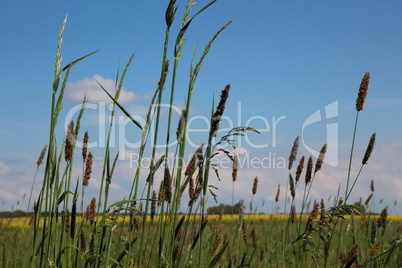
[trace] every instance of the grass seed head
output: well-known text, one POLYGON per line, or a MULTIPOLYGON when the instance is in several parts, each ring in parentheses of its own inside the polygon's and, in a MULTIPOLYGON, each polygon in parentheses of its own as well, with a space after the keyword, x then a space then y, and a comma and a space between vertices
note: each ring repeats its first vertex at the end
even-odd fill
POLYGON ((66 162, 70 162, 72 159, 72 155, 74 140, 74 122, 71 120, 68 126, 65 142, 65 158, 66 162))
POLYGON ((381 212, 381 213, 378 219, 378 227, 381 227, 385 228, 386 227, 386 223, 388 212, 388 207, 385 207, 381 212))
POLYGON ((243 221, 241 229, 243 237, 244 242, 247 244, 248 237, 247 236, 247 231, 245 223, 245 221, 243 221))
POLYGON ((43 148, 37 161, 37 167, 39 167, 42 163, 43 165, 43 162, 44 156, 47 150, 48 145, 46 144, 43 148))
POLYGON ((373 243, 374 245, 374 243, 376 239, 378 227, 378 221, 375 217, 372 222, 371 237, 370 237, 372 245, 373 243))
POLYGON ((188 176, 192 175, 194 173, 197 161, 201 161, 203 156, 202 155, 202 150, 204 146, 204 144, 202 144, 196 151, 193 155, 185 171, 185 175, 188 176))
POLYGON ((243 224, 245 213, 245 208, 244 199, 243 199, 239 201, 239 226, 240 228, 243 224))
POLYGON ((87 157, 87 146, 89 137, 88 132, 87 130, 84 135, 82 147, 82 151, 83 161, 85 161, 87 157))
POLYGON ((310 156, 308 162, 306 171, 305 180, 306 185, 311 182, 312 174, 313 164, 313 160, 312 156, 310 156))
POLYGON ((88 218, 90 222, 91 225, 94 224, 96 216, 96 199, 97 198, 93 197, 89 206, 89 210, 87 211, 89 211, 88 218))
POLYGON ((377 242, 373 248, 371 250, 369 256, 370 254, 370 258, 371 257, 377 254, 378 251, 381 245, 381 242, 377 242))
POLYGON ((86 251, 86 246, 85 235, 83 230, 81 230, 80 237, 80 249, 82 253, 85 253, 86 251))
POLYGON ((172 192, 172 181, 170 173, 168 166, 166 166, 164 170, 164 180, 163 182, 164 186, 165 202, 166 200, 169 204, 171 202, 172 192))
POLYGON ((325 218, 325 211, 326 213, 325 208, 325 204, 323 199, 321 199, 321 203, 320 204, 321 206, 320 219, 321 220, 323 221, 325 218))
POLYGON ((233 158, 232 176, 233 183, 234 182, 237 180, 238 168, 238 156, 236 153, 233 158))
POLYGON ((186 109, 185 107, 182 111, 178 125, 176 132, 176 136, 178 144, 179 143, 181 143, 184 135, 185 122, 186 118, 186 109))
POLYGON ((374 148, 375 141, 376 137, 376 133, 373 133, 371 137, 366 151, 362 161, 362 164, 365 165, 370 157, 374 148))
POLYGON ((370 79, 370 73, 368 72, 366 72, 361 82, 358 94, 358 97, 356 101, 356 110, 359 111, 363 110, 364 103, 367 95, 370 79))
POLYGON ((92 169, 93 161, 92 163, 93 156, 91 152, 89 152, 86 161, 86 166, 83 181, 83 186, 87 186, 89 185, 89 181, 91 177, 92 169))
POLYGON ((258 187, 258 177, 257 175, 254 179, 252 190, 252 194, 255 195, 257 191, 258 187))
POLYGON ((296 179, 296 185, 299 180, 301 175, 301 174, 303 170, 305 157, 303 155, 301 159, 300 158, 299 164, 296 171, 296 176, 295 181, 296 179))
POLYGON ((365 206, 367 206, 369 203, 373 195, 373 193, 371 193, 368 197, 365 202, 365 206))
POLYGON ((371 180, 371 182, 370 187, 372 192, 374 192, 375 188, 374 187, 374 180, 371 180))
POLYGON ((288 167, 289 171, 291 169, 294 161, 295 161, 299 145, 299 137, 298 135, 294 141, 289 158, 289 162, 288 167))
POLYGON ((189 195, 190 199, 193 197, 195 189, 194 188, 194 179, 192 178, 190 178, 189 185, 189 195))
POLYGON ((257 248, 258 240, 258 236, 255 230, 255 226, 254 226, 251 232, 251 236, 253 240, 253 248, 257 248))
POLYGON ((290 192, 293 199, 295 198, 296 193, 295 186, 293 178, 291 174, 289 174, 289 178, 290 192))
POLYGON ((213 244, 212 250, 211 254, 213 255, 216 251, 220 245, 221 243, 221 236, 219 231, 216 232, 215 240, 213 244))
POLYGON ((354 262, 357 256, 357 255, 359 248, 359 243, 355 243, 344 258, 341 261, 344 266, 349 265, 354 262))
POLYGON ((275 198, 275 202, 278 202, 279 201, 280 191, 280 184, 278 184, 277 192, 275 198))
POLYGON ((325 154, 327 150, 327 144, 324 144, 324 145, 321 150, 315 166, 314 174, 320 170, 322 166, 325 156, 325 154))
POLYGON ((226 102, 229 95, 229 93, 231 86, 230 84, 227 84, 224 90, 221 91, 220 101, 213 116, 213 117, 211 125, 210 132, 209 136, 210 138, 215 137, 219 129, 219 123, 222 117, 223 113, 225 109, 226 102))
POLYGON ((292 205, 290 213, 290 218, 292 225, 295 221, 296 217, 296 210, 295 205, 292 205))
POLYGON ((310 216, 307 222, 307 228, 309 231, 313 231, 311 230, 315 229, 315 220, 316 220, 319 213, 320 204, 316 202, 310 214, 310 216))

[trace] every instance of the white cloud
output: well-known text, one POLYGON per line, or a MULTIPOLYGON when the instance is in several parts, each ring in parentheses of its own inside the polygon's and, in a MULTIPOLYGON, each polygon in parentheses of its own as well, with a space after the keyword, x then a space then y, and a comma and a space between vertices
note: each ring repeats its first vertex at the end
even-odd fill
MULTIPOLYGON (((90 103, 97 103, 101 102, 112 103, 112 101, 109 96, 105 93, 97 82, 98 81, 113 97, 115 90, 115 81, 111 79, 104 78, 99 75, 95 75, 92 77, 77 81, 73 83, 69 83, 66 88, 66 94, 72 101, 81 103, 83 101, 84 95, 87 95, 90 103)), ((119 98, 119 103, 126 103, 137 99, 137 96, 132 92, 125 91, 124 86, 121 90, 119 98)))

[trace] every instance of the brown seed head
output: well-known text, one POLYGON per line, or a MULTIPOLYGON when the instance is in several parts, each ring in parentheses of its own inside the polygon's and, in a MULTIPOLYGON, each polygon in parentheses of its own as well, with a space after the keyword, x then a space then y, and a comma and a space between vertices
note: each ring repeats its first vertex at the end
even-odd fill
POLYGON ((321 150, 315 166, 314 174, 320 170, 322 166, 324 158, 325 158, 325 154, 327 150, 327 144, 324 144, 324 145, 321 150))
POLYGON ((181 143, 184 135, 184 131, 186 116, 187 112, 185 107, 182 111, 178 126, 176 132, 176 136, 178 143, 181 143))
POLYGON ((321 220, 323 221, 325 218, 325 211, 326 213, 325 208, 325 204, 323 199, 321 199, 321 203, 320 204, 321 206, 320 219, 321 220))
POLYGON ((171 202, 172 192, 172 182, 169 169, 167 165, 164 170, 164 184, 165 202, 166 200, 169 204, 171 202))
POLYGON ((238 156, 239 155, 235 154, 233 160, 232 174, 232 178, 233 182, 235 182, 237 178, 238 170, 238 156))
POLYGON ((37 161, 37 167, 38 167, 42 164, 43 164, 44 155, 45 155, 48 145, 45 145, 42 150, 40 155, 37 161))
POLYGON ((86 249, 86 244, 84 231, 82 230, 81 229, 80 238, 80 249, 82 253, 85 253, 86 249))
POLYGON ((255 226, 254 226, 251 233, 251 237, 253 238, 253 248, 257 248, 258 241, 258 237, 255 230, 255 226))
POLYGON ((209 136, 210 138, 215 137, 219 129, 219 123, 222 117, 223 113, 225 109, 226 102, 229 95, 230 87, 231 87, 229 83, 228 85, 226 85, 225 89, 221 91, 220 101, 213 116, 213 117, 211 125, 210 132, 209 136))
POLYGON ((151 208, 151 221, 153 221, 155 213, 156 213, 156 204, 157 196, 156 191, 153 191, 152 197, 151 208))
POLYGON ((86 161, 86 167, 83 180, 83 186, 87 186, 89 185, 89 181, 91 177, 92 169, 93 161, 92 163, 93 156, 91 152, 89 152, 86 161))
POLYGON ((89 206, 89 213, 88 218, 90 222, 91 226, 95 221, 96 213, 96 199, 97 198, 93 197, 89 206))
POLYGON ((275 202, 278 202, 279 201, 280 189, 280 185, 279 183, 278 187, 275 199, 275 202))
POLYGON ((160 186, 158 194, 158 199, 160 202, 159 201, 158 206, 162 205, 161 204, 161 202, 163 202, 165 198, 164 197, 164 182, 163 179, 160 183, 160 186))
POLYGON ((74 141, 74 122, 71 120, 68 126, 65 142, 65 158, 66 162, 70 162, 72 158, 72 153, 74 141))
POLYGON ((381 212, 381 213, 378 219, 378 227, 381 227, 385 228, 386 227, 386 223, 388 212, 388 207, 385 207, 381 212))
POLYGON ((298 135, 294 141, 289 158, 289 162, 288 167, 289 171, 291 169, 294 161, 295 161, 299 145, 299 137, 298 135))
POLYGON ((347 255, 341 261, 343 265, 346 265, 355 260, 355 258, 357 255, 359 247, 359 243, 355 243, 349 251, 347 255))
POLYGON ((312 156, 310 156, 308 161, 306 173, 305 177, 305 181, 306 185, 309 183, 310 183, 312 175, 313 164, 313 160, 312 156))
POLYGON ((292 205, 290 213, 290 217, 291 223, 294 223, 296 218, 296 212, 295 205, 292 205))
POLYGON ((375 246, 371 249, 369 256, 370 254, 370 258, 371 257, 377 254, 378 251, 381 245, 381 242, 377 242, 375 246))
POLYGON ((356 109, 358 112, 362 110, 363 110, 364 103, 367 95, 370 79, 370 73, 368 72, 366 72, 361 82, 358 94, 358 97, 356 101, 356 109))
POLYGON ((371 155, 374 148, 375 141, 376 137, 376 133, 373 133, 370 139, 370 142, 369 143, 363 159, 362 162, 363 165, 366 164, 371 155))
POLYGON ((374 217, 372 224, 371 235, 370 239, 371 237, 371 243, 374 244, 374 241, 375 243, 378 227, 378 220, 375 218, 374 217))
POLYGON ((245 208, 244 199, 243 199, 239 201, 239 226, 241 227, 243 224, 243 222, 245 214, 245 208))
POLYGON ((216 233, 215 241, 214 241, 211 254, 213 255, 216 251, 220 245, 221 243, 221 236, 219 231, 217 232, 216 233))
POLYGON ((194 173, 196 165, 197 160, 199 160, 201 154, 202 157, 202 151, 204 144, 202 144, 196 151, 193 155, 185 171, 185 175, 188 176, 192 175, 194 173))
POLYGON ((32 214, 32 215, 29 222, 29 226, 31 226, 35 224, 36 218, 36 214, 32 214))
POLYGON ((243 239, 245 242, 246 244, 247 242, 247 238, 248 240, 246 226, 244 221, 243 220, 241 231, 242 231, 243 239))
POLYGON ((190 178, 189 185, 189 195, 190 199, 193 197, 195 189, 194 188, 194 179, 192 178, 190 178))
POLYGON ((373 193, 371 193, 366 200, 365 203, 366 207, 368 205, 373 195, 373 193))
POLYGON ((294 181, 292 176, 289 172, 289 178, 290 192, 293 199, 294 199, 296 194, 294 181))
POLYGON ((374 182, 372 179, 371 182, 370 187, 372 192, 374 192, 375 188, 374 187, 374 182))
POLYGON ((301 158, 298 166, 296 172, 296 176, 295 181, 296 179, 296 185, 299 180, 301 175, 301 174, 303 170, 304 165, 304 161, 305 157, 303 155, 302 158, 301 158))
POLYGON ((318 203, 316 203, 313 208, 313 209, 310 214, 310 216, 307 223, 307 228, 310 232, 311 231, 315 228, 315 220, 316 220, 319 213, 320 204, 318 203))
POLYGON ((89 137, 88 132, 87 130, 84 135, 82 147, 82 151, 83 161, 85 161, 87 157, 87 146, 89 137))
POLYGON ((70 229, 70 218, 68 214, 69 213, 66 213, 65 218, 65 232, 68 233, 69 233, 70 229))
POLYGON ((188 206, 191 206, 198 198, 200 194, 203 189, 203 186, 197 182, 197 186, 192 197, 189 202, 188 206))
POLYGON ((257 191, 258 185, 258 177, 256 176, 253 183, 252 194, 255 195, 257 191))

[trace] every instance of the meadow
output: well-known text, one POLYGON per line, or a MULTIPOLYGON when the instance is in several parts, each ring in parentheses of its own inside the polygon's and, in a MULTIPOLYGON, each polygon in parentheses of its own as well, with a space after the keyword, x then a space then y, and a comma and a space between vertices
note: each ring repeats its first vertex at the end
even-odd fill
MULTIPOLYGON (((34 198, 31 193, 27 207, 32 217, 0 218, 1 267, 402 267, 402 219, 396 216, 389 215, 387 206, 378 214, 371 213, 372 197, 375 191, 373 181, 371 185, 372 194, 366 200, 351 204, 349 197, 361 173, 352 178, 351 165, 359 165, 360 171, 369 163, 377 135, 373 133, 360 163, 352 163, 359 116, 363 109, 370 81, 370 73, 364 74, 357 92, 355 128, 351 130, 352 140, 346 187, 333 194, 332 199, 311 200, 310 191, 314 184, 315 175, 321 171, 328 145, 324 143, 318 157, 298 156, 299 136, 289 143, 291 148, 287 165, 286 193, 277 193, 275 202, 284 202, 283 214, 246 213, 246 205, 252 200, 237 200, 233 190, 232 205, 238 204, 238 213, 222 212, 218 215, 207 215, 206 198, 220 200, 213 183, 220 170, 212 164, 215 158, 222 155, 231 161, 233 188, 237 181, 238 161, 234 139, 240 139, 248 132, 259 132, 250 126, 238 126, 225 133, 219 132, 219 126, 232 85, 223 85, 219 100, 212 100, 209 130, 204 143, 193 153, 186 146, 186 132, 195 84, 203 62, 218 37, 232 21, 220 27, 199 53, 194 53, 189 71, 187 92, 179 92, 186 95, 186 106, 182 109, 180 120, 174 123, 171 108, 168 113, 167 129, 162 129, 161 118, 162 95, 167 95, 173 108, 176 91, 176 75, 191 22, 213 5, 214 1, 195 11, 193 1, 188 1, 181 17, 177 13, 177 2, 170 0, 165 15, 166 29, 160 68, 160 78, 150 102, 145 124, 138 122, 118 101, 127 71, 135 57, 133 53, 121 72, 117 70, 114 95, 110 93, 99 83, 99 91, 108 95, 113 102, 112 119, 118 109, 142 132, 141 144, 138 150, 139 163, 149 151, 151 156, 150 166, 146 170, 140 165, 135 169, 131 188, 121 195, 129 197, 113 203, 109 202, 109 191, 119 154, 113 154, 109 145, 113 121, 111 119, 104 153, 100 191, 88 204, 84 204, 86 188, 90 186, 94 157, 87 147, 90 134, 79 129, 88 99, 84 97, 80 111, 64 133, 57 133, 56 125, 63 121, 60 114, 70 71, 83 60, 89 60, 96 51, 62 66, 61 53, 66 17, 60 31, 56 49, 53 83, 50 87, 51 98, 48 140, 37 161, 37 170, 44 169, 40 195, 34 198), (157 158, 156 145, 159 140, 166 140, 165 153, 157 158), (73 174, 73 168, 83 169, 78 181, 73 174), (171 153, 177 161, 170 165, 166 158, 171 153), (163 171, 163 180, 155 180, 157 170, 163 171), (302 199, 300 204, 296 203, 296 186, 302 199), (177 140, 177 147, 168 146, 173 138, 177 140), (76 146, 77 140, 82 141, 82 148, 76 146), (184 195, 188 197, 188 202, 181 202, 184 195), (186 155, 192 153, 191 159, 186 159, 186 155), (76 148, 81 150, 77 159, 76 148), (171 84, 165 83, 169 75, 171 84), (231 152, 222 145, 229 145, 231 152), (64 135, 61 143, 58 137, 64 135)), ((249 190, 253 197, 259 189, 257 176, 249 190)))

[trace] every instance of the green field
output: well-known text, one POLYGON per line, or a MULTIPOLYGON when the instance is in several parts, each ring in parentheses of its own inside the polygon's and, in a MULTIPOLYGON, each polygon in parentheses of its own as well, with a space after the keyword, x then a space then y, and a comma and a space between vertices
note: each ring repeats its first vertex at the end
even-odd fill
MULTIPOLYGON (((283 219, 285 215, 244 215, 244 227, 239 228, 238 215, 211 215, 206 217, 207 222, 202 233, 203 238, 202 243, 191 249, 196 240, 193 232, 199 228, 198 219, 194 220, 185 218, 180 228, 174 233, 166 233, 164 237, 172 240, 163 257, 172 260, 184 267, 208 267, 216 256, 220 256, 215 267, 227 267, 231 263, 233 267, 249 265, 249 267, 314 267, 317 263, 321 268, 327 258, 327 267, 341 267, 341 254, 346 255, 356 242, 359 246, 357 262, 366 263, 368 267, 400 267, 402 260, 402 252, 401 247, 390 250, 400 244, 399 240, 402 230, 402 222, 400 217, 389 217, 384 228, 379 228, 373 240, 372 223, 378 216, 354 217, 354 221, 349 216, 333 232, 332 243, 328 255, 324 252, 326 241, 319 236, 326 233, 319 230, 328 224, 328 218, 321 220, 320 216, 316 219, 314 230, 295 242, 298 237, 297 222, 293 223, 283 219)), ((81 219, 77 221, 79 228, 71 241, 71 230, 61 229, 60 219, 58 228, 52 231, 60 235, 51 251, 54 256, 62 258, 60 262, 71 267, 93 267, 96 262, 96 244, 110 244, 108 266, 126 259, 127 267, 132 267, 139 256, 140 245, 138 240, 144 232, 148 243, 142 248, 143 256, 140 267, 158 267, 158 246, 160 238, 158 217, 152 221, 147 221, 145 225, 139 224, 130 229, 128 218, 126 223, 122 222, 124 216, 107 219, 104 230, 96 230, 95 226, 103 220, 99 216, 92 227, 86 219, 81 226, 81 219), (66 248, 59 248, 63 243, 63 238, 68 244, 75 240, 79 243, 66 248), (126 252, 125 248, 129 246, 130 253, 119 259, 126 252), (133 243, 128 243, 131 236, 133 243)), ((2 248, 1 267, 29 267, 30 255, 22 253, 31 251, 34 227, 30 226, 18 227, 14 225, 30 222, 28 218, 16 218, 12 219, 2 219, 0 233, 2 248), (19 251, 19 257, 15 258, 15 253, 19 251)), ((103 258, 98 262, 101 267, 106 267, 107 260, 103 258)), ((306 220, 303 220, 301 233, 305 232, 306 220)), ((45 265, 51 266, 50 257, 45 265)), ((178 218, 176 227, 180 225, 178 218)))

